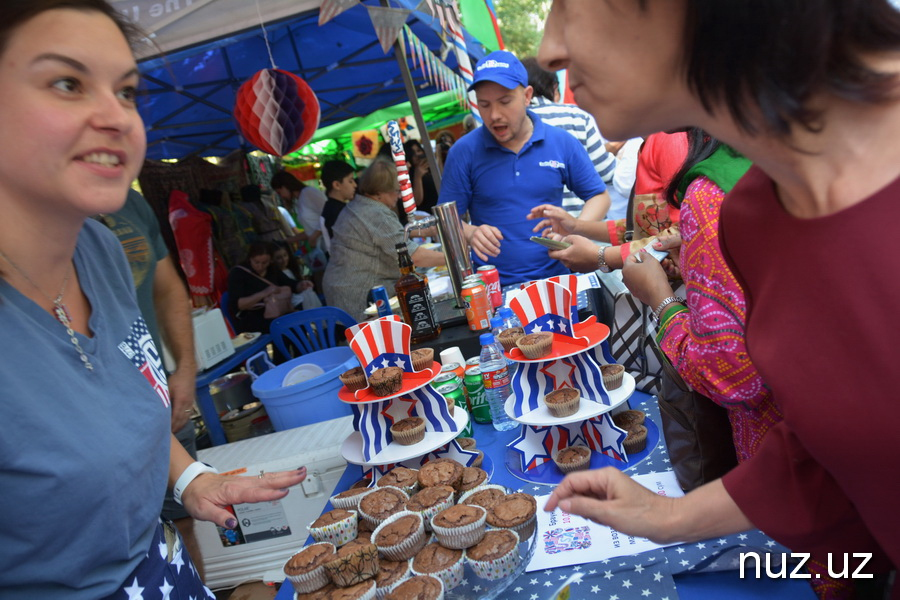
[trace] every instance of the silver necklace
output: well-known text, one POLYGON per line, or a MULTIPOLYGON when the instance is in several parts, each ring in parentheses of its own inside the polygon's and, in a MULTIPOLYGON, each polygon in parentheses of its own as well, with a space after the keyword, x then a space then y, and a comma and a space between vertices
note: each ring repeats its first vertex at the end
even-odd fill
POLYGON ((69 311, 62 301, 65 291, 73 270, 71 266, 65 277, 60 290, 55 299, 46 294, 19 266, 0 250, 0 256, 16 270, 23 278, 52 304, 53 308, 52 312, 55 318, 64 326, 71 341, 78 353, 83 364, 87 370, 92 371, 93 367, 86 354, 78 341, 74 330, 71 325, 71 319, 69 311))

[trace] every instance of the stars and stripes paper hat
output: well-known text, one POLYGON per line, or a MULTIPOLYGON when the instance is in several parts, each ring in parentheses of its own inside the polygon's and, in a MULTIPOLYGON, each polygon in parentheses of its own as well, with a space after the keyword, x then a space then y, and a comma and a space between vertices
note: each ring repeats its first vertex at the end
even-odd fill
POLYGON ((375 320, 359 327, 350 341, 350 346, 363 368, 367 377, 371 376, 372 372, 378 369, 393 366, 399 367, 405 372, 410 373, 414 372, 410 355, 411 327, 393 316, 375 320))
MULTIPOLYGON (((540 281, 547 281, 559 284, 568 290, 571 295, 570 304, 570 318, 573 323, 579 322, 578 311, 578 276, 574 274, 558 275, 540 281)), ((538 281, 532 281, 521 284, 519 289, 523 290, 538 281)))
POLYGON ((547 332, 564 335, 570 337, 575 337, 572 327, 571 312, 572 293, 564 286, 549 280, 540 280, 528 286, 517 294, 510 302, 510 307, 522 323, 526 334, 538 332, 547 332))

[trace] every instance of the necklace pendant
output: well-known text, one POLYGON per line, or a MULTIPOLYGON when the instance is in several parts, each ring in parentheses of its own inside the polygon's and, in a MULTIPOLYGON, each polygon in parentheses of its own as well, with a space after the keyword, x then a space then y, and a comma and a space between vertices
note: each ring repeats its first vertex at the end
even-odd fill
POLYGON ((71 322, 71 318, 66 306, 59 302, 54 302, 53 311, 54 315, 59 322, 65 326, 68 327, 71 322))

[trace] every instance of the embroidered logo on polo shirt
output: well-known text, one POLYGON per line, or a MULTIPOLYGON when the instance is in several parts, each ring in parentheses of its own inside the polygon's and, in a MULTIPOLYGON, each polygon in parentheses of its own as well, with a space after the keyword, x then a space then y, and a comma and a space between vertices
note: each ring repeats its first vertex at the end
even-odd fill
POLYGON ((139 317, 132 325, 130 335, 117 346, 145 378, 160 398, 166 407, 170 406, 167 382, 160 354, 157 350, 143 318, 139 317))
POLYGON ((510 68, 510 64, 492 59, 477 66, 477 71, 481 71, 485 69, 492 68, 510 68))
POLYGON ((555 160, 550 160, 548 161, 543 161, 539 162, 539 167, 547 167, 555 169, 561 168, 565 168, 566 164, 555 160))

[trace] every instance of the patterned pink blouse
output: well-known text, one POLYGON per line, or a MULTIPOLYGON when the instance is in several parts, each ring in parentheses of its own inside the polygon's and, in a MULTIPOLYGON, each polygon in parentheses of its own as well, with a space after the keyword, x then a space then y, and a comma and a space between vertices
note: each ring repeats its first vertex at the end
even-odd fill
POLYGON ((659 335, 661 348, 685 380, 697 390, 728 409, 738 460, 742 462, 754 454, 762 437, 773 425, 782 420, 782 415, 772 400, 771 394, 748 356, 744 335, 746 304, 743 290, 728 267, 721 250, 718 235, 720 210, 725 194, 716 184, 706 177, 699 177, 687 188, 680 215, 682 276, 686 284, 686 299, 689 310, 678 313, 669 320, 659 335))

